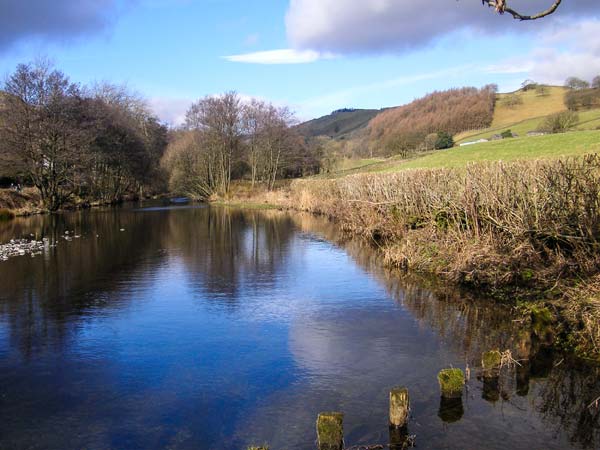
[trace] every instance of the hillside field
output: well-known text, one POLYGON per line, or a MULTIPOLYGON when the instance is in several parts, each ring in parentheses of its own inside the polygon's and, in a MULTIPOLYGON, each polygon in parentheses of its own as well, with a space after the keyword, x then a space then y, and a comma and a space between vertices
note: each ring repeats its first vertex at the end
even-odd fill
MULTIPOLYGON (((530 131, 536 131, 548 115, 558 113, 566 110, 564 99, 566 88, 553 86, 548 88, 548 94, 543 96, 538 95, 534 89, 526 92, 518 91, 514 93, 498 95, 493 121, 491 126, 487 129, 464 132, 456 135, 454 140, 457 144, 480 139, 488 139, 495 134, 500 134, 505 131, 510 130, 520 136, 526 135, 530 131), (504 100, 510 95, 515 95, 522 99, 523 104, 510 107, 505 105, 504 100)), ((575 128, 579 130, 596 130, 600 125, 600 108, 586 111, 579 111, 579 123, 575 128)))
POLYGON ((354 166, 348 164, 345 169, 328 174, 317 176, 323 178, 335 178, 360 173, 391 172, 409 169, 421 168, 463 167, 470 163, 501 160, 506 161, 540 159, 549 159, 564 156, 574 156, 600 152, 600 130, 591 131, 577 131, 566 133, 541 136, 524 137, 494 141, 462 147, 417 154, 412 158, 405 160, 395 157, 385 160, 358 160, 354 166))

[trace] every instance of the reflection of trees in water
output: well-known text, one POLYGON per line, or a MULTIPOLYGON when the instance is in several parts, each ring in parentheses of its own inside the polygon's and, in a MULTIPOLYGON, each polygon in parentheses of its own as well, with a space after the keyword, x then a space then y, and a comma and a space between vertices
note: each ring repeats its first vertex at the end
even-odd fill
POLYGON ((36 239, 47 238, 58 246, 35 258, 18 257, 0 265, 3 283, 0 299, 0 313, 9 323, 10 338, 25 357, 50 345, 62 347, 79 328, 78 324, 93 310, 120 308, 137 299, 127 290, 151 278, 149 271, 155 270, 166 256, 158 250, 177 248, 193 283, 224 302, 236 303, 241 283, 245 293, 272 284, 283 265, 282 261, 294 232, 290 219, 278 212, 265 213, 218 208, 207 208, 138 212, 128 209, 113 208, 104 210, 76 212, 62 215, 38 216, 12 221, 0 228, 0 241, 33 235, 36 239), (82 237, 69 241, 64 239, 66 233, 82 237), (149 257, 155 259, 147 264, 149 257))
MULTIPOLYGON (((484 399, 493 403, 500 401, 511 401, 513 395, 530 397, 547 423, 568 434, 573 444, 585 448, 600 448, 600 410, 587 408, 600 394, 600 367, 569 362, 556 355, 554 351, 512 315, 510 309, 495 305, 488 301, 474 298, 444 287, 423 288, 421 279, 416 283, 396 271, 383 269, 382 261, 373 247, 361 239, 351 239, 330 222, 310 215, 299 215, 293 219, 300 229, 321 234, 327 239, 338 244, 360 265, 376 277, 399 304, 408 310, 423 327, 435 330, 444 341, 464 355, 465 362, 475 368, 481 366, 481 353, 495 348, 510 349, 515 358, 521 360, 521 364, 503 369, 499 378, 479 378, 478 382, 484 399), (534 379, 541 389, 530 389, 530 383, 534 379)), ((462 403, 449 404, 441 403, 439 415, 446 421, 460 420, 462 416, 462 403)))
POLYGON ((242 286, 244 295, 252 295, 254 291, 273 286, 279 272, 284 268, 283 259, 287 253, 291 239, 295 232, 289 217, 277 212, 265 212, 224 208, 205 208, 195 210, 185 221, 179 216, 171 216, 169 223, 169 247, 175 245, 179 248, 192 285, 197 289, 222 302, 234 305, 238 302, 242 286))
POLYGON ((46 251, 43 256, 14 258, 0 265, 3 280, 8 280, 2 287, 0 294, 0 314, 8 321, 12 348, 19 348, 23 356, 28 357, 48 346, 63 346, 78 329, 78 323, 83 321, 90 310, 121 308, 124 301, 135 301, 135 296, 122 294, 127 288, 126 280, 134 278, 140 264, 152 249, 153 243, 157 242, 162 228, 162 224, 148 215, 116 209, 91 213, 81 212, 61 215, 39 216, 17 220, 8 228, 2 228, 1 236, 27 236, 32 234, 39 239, 45 237, 58 244, 57 248, 46 251), (66 230, 82 237, 68 242, 64 238, 66 230))
MULTIPOLYGON (((365 241, 347 239, 334 224, 308 215, 289 215, 275 212, 243 211, 221 208, 206 208, 153 213, 113 210, 19 219, 0 229, 0 241, 31 234, 58 240, 59 247, 38 258, 20 257, 0 265, 3 284, 0 293, 0 314, 8 324, 9 346, 18 349, 26 358, 48 346, 62 346, 68 343, 90 311, 101 309, 110 311, 123 307, 136 299, 134 292, 127 292, 138 273, 141 281, 167 256, 158 250, 177 248, 192 284, 219 298, 236 303, 241 295, 271 287, 285 268, 285 261, 296 229, 320 234, 344 248, 357 263, 379 279, 393 298, 426 328, 432 328, 449 344, 455 347, 472 367, 479 365, 481 353, 492 348, 510 349, 518 359, 528 359, 522 365, 503 371, 497 387, 488 381, 484 392, 483 380, 479 387, 489 401, 513 401, 512 396, 529 396, 548 424, 568 434, 575 445, 593 449, 600 446, 600 418, 598 410, 587 408, 600 394, 600 368, 574 364, 557 357, 518 322, 513 322, 509 310, 464 297, 448 290, 440 295, 400 277, 397 272, 382 270, 379 256, 365 241), (61 238, 67 229, 83 237, 67 243, 61 238)), ((439 414, 449 420, 460 420, 462 405, 441 405, 439 414)))
POLYGON ((540 411, 549 422, 567 430, 572 442, 585 448, 600 448, 600 410, 590 405, 600 394, 600 368, 575 364, 568 365, 564 363, 554 368, 549 375, 541 390, 542 401, 540 411))

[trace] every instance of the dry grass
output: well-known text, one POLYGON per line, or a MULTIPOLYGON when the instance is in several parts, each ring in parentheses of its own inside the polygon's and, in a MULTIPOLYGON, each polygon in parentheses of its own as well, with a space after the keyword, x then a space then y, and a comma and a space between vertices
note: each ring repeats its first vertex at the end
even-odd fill
MULTIPOLYGON (((472 139, 479 138, 481 134, 485 134, 485 138, 490 134, 498 133, 510 126, 534 119, 540 119, 545 116, 566 110, 564 99, 566 89, 562 87, 549 87, 547 96, 539 96, 533 89, 526 92, 518 91, 513 94, 499 94, 497 98, 493 121, 490 127, 484 130, 463 132, 455 136, 455 142, 461 142, 467 138, 472 139), (517 95, 523 100, 523 104, 512 107, 507 106, 503 103, 503 99, 509 95, 517 95)), ((528 128, 525 132, 535 129, 535 124, 528 128)))
POLYGON ((0 189, 0 209, 5 209, 16 215, 25 215, 35 213, 40 211, 40 199, 38 191, 33 188, 26 188, 19 192, 9 189, 0 189))
POLYGON ((287 206, 336 218, 345 229, 372 239, 380 245, 389 264, 414 270, 433 272, 460 283, 497 288, 512 285, 532 285, 548 287, 555 283, 555 278, 594 273, 598 270, 597 246, 600 234, 600 158, 595 156, 545 161, 502 162, 470 165, 465 169, 425 169, 386 174, 365 174, 330 180, 300 180, 291 184, 287 206))
POLYGON ((493 121, 491 127, 495 128, 537 117, 541 115, 548 115, 566 110, 564 99, 566 88, 562 87, 548 87, 548 95, 540 96, 535 90, 521 91, 515 93, 523 100, 523 104, 515 108, 511 108, 504 105, 502 101, 505 96, 510 94, 499 94, 493 121))

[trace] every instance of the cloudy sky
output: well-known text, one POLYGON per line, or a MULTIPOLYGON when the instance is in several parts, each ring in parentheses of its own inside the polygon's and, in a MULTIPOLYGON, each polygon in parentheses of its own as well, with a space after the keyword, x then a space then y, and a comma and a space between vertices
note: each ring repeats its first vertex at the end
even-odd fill
MULTIPOLYGON (((570 75, 591 78, 600 73, 600 3, 596 0, 565 0, 555 16, 535 22, 517 22, 507 15, 498 16, 475 0, 52 0, 0 0, 0 74, 9 74, 18 63, 48 56, 74 80, 83 83, 105 80, 130 85, 148 98, 160 118, 177 125, 191 100, 233 89, 244 96, 261 98, 290 106, 302 120, 315 117, 343 107, 378 108, 402 104, 433 90, 468 85, 498 84, 503 91, 515 89, 526 77, 542 82, 560 84, 570 75)), ((553 0, 509 0, 509 5, 525 13, 547 8, 553 0)))

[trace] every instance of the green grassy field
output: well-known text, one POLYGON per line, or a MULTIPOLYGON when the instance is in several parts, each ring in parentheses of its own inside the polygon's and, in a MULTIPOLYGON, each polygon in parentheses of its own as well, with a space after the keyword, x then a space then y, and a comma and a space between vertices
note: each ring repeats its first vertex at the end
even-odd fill
POLYGON ((580 131, 571 133, 509 139, 478 144, 430 153, 422 157, 381 167, 381 171, 395 171, 416 168, 461 167, 471 162, 494 161, 500 160, 507 161, 529 159, 535 159, 554 158, 562 156, 572 156, 600 152, 600 131, 580 131))

